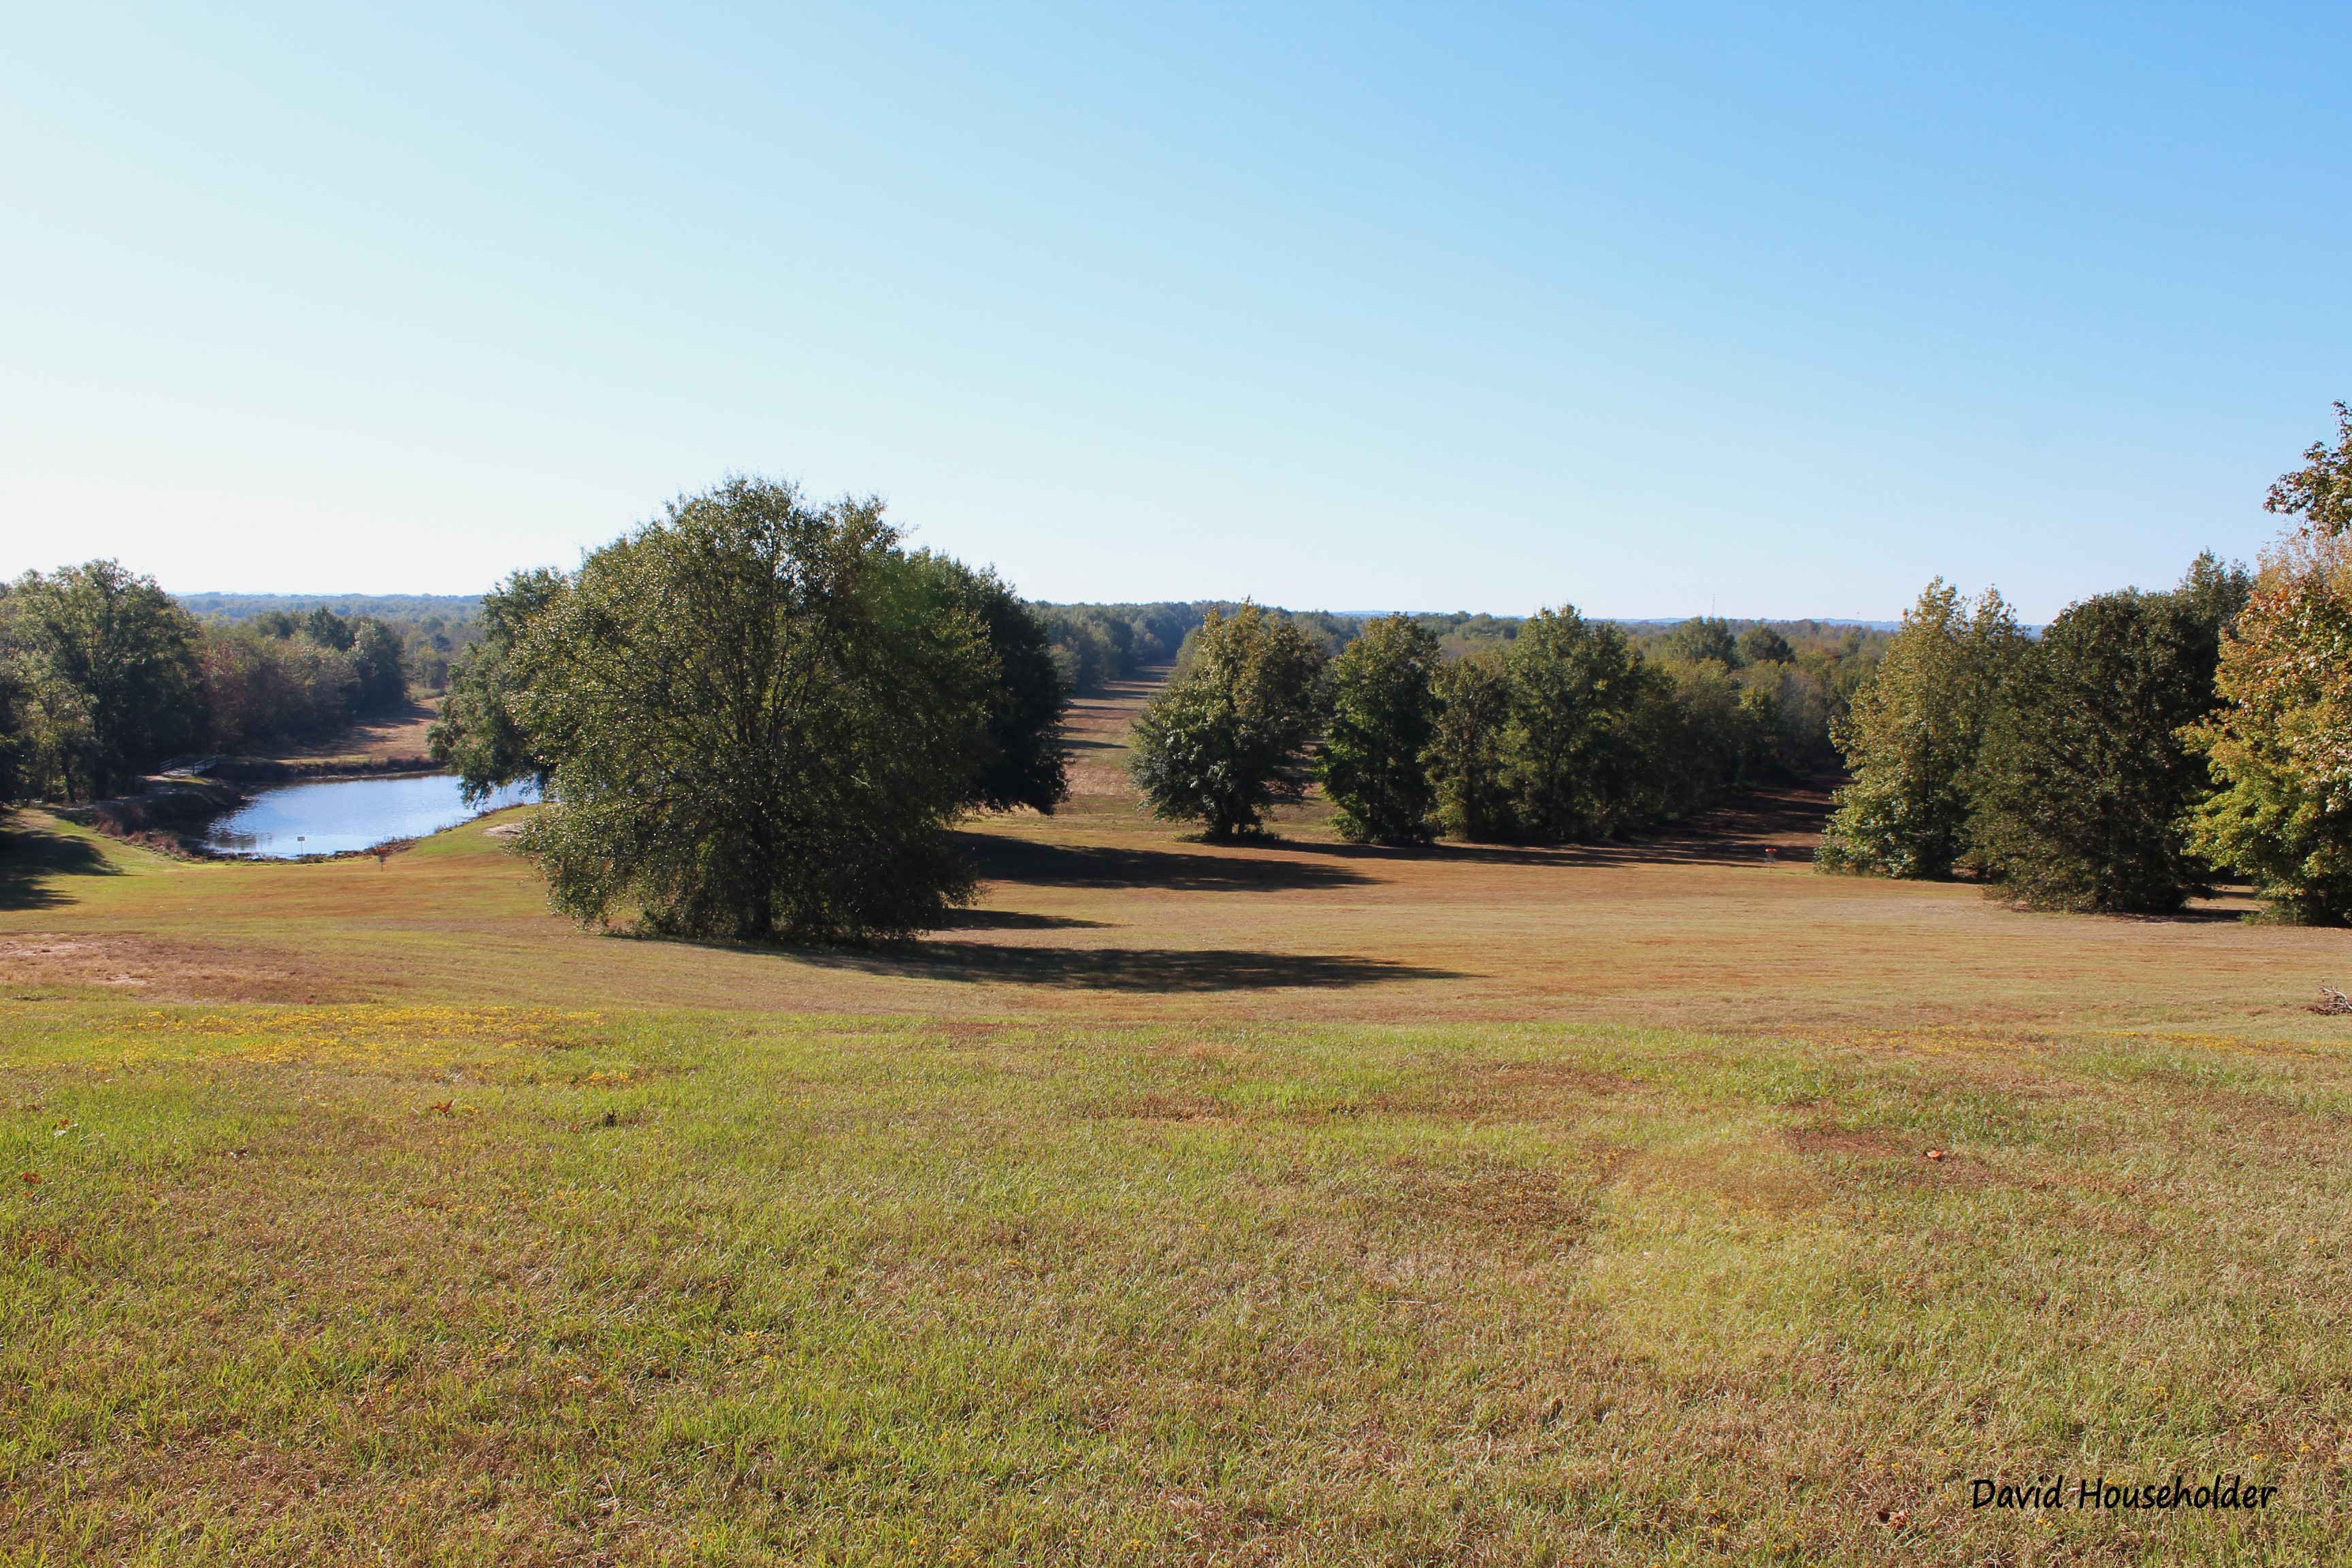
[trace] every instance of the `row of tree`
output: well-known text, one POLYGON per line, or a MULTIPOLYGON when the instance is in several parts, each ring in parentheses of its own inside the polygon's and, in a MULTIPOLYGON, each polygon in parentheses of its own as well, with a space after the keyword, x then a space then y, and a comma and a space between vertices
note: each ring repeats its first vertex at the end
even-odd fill
POLYGON ((1723 624, 1698 622, 1692 646, 1653 659, 1621 628, 1563 607, 1517 623, 1509 639, 1451 659, 1426 617, 1396 615, 1370 621, 1332 657, 1318 629, 1250 604, 1227 616, 1213 610, 1188 644, 1169 687, 1137 722, 1131 772, 1149 805, 1164 819, 1199 823, 1215 838, 1259 831, 1267 812, 1321 782, 1342 835, 1358 841, 1411 846, 1450 833, 1475 841, 1555 843, 1612 836, 1698 808, 1741 786, 1817 766, 1835 697, 1793 661, 1793 649, 1768 628, 1742 647, 1705 639, 1723 624))
POLYGON ((326 610, 241 626, 197 619, 147 578, 110 561, 96 561, 48 574, 30 573, 0 588, 0 798, 95 799, 129 787, 140 774, 179 754, 235 751, 267 738, 320 736, 401 700, 407 683, 401 638, 379 621, 344 618, 326 610))
POLYGON ((1925 591, 1835 736, 1852 768, 1817 863, 1824 869, 1915 877, 1980 876, 2020 903, 2055 910, 2170 911, 2230 871, 2249 877, 2282 919, 2336 925, 2352 918, 2352 416, 2340 406, 2337 447, 2315 446, 2271 491, 2266 506, 2304 521, 2265 556, 2259 578, 2205 555, 2169 593, 2106 593, 2070 606, 2037 637, 2028 637, 1996 592, 1970 602, 1939 581, 1925 591))
POLYGON ((1056 668, 1066 686, 1074 692, 1097 692, 1110 683, 1132 678, 1141 670, 1168 664, 1175 658, 1187 636, 1200 625, 1209 605, 1174 603, 1132 604, 1039 604, 1031 606, 1046 631, 1056 668))

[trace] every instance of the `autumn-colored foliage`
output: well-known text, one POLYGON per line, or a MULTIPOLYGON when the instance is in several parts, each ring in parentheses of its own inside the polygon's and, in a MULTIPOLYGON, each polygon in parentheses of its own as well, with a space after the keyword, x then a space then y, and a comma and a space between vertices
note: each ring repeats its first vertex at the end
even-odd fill
POLYGON ((2215 686, 2229 706, 2193 733, 2222 788, 2193 816, 2192 839, 2200 855, 2246 872, 2282 916, 2305 923, 2340 924, 2352 915, 2352 544, 2344 536, 2305 529, 2267 556, 2257 589, 2223 648, 2215 686))

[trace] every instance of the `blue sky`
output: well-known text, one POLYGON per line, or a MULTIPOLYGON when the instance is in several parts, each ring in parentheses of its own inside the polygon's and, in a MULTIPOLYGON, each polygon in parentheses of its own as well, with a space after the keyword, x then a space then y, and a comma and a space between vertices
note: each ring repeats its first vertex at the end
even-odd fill
POLYGON ((732 470, 883 496, 913 535, 1052 599, 1251 596, 1298 606, 1526 610, 1570 601, 1599 616, 1894 616, 1931 575, 2001 587, 2035 621, 2088 592, 2168 583, 2201 547, 2249 558, 2277 529, 2260 496, 2352 395, 2343 99, 2352 8, 1121 6, 12 8, 0 76, 0 572, 112 553, 179 590, 472 592, 519 565, 562 563, 732 470))

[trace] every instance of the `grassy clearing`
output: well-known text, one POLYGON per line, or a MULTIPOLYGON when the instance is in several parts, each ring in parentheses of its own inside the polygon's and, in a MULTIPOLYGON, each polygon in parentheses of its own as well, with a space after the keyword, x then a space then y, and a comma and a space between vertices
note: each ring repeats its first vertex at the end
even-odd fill
POLYGON ((2321 1562, 2342 1552, 2351 1431, 2341 1053, 2145 1039, 1736 1039, 1623 1028, 960 1026, 496 1008, 159 1008, 87 1003, 17 1009, 1 1045, 0 1533, 13 1561, 845 1562, 2321 1562), (2263 1515, 2000 1515, 1967 1506, 1973 1475, 2210 1473, 2218 1468, 2281 1487, 2263 1515))
POLYGON ((1080 794, 1066 815, 988 824, 982 907, 932 941, 899 951, 803 955, 590 936, 551 918, 529 873, 476 826, 377 864, 192 866, 25 818, 0 855, 0 1563, 2315 1563, 2352 1556, 2352 1337, 2346 1334, 2349 1023, 2304 1011, 2315 980, 2352 978, 2352 937, 2200 918, 2157 922, 2007 914, 1969 889, 1820 879, 1804 867, 1801 800, 1628 850, 1381 853, 1339 847, 1305 811, 1280 845, 1211 849, 1137 818, 1116 773, 1125 695, 1081 712, 1080 794), (2220 1470, 2280 1489, 2261 1514, 1977 1510, 1972 1478, 2158 1480, 2220 1470))

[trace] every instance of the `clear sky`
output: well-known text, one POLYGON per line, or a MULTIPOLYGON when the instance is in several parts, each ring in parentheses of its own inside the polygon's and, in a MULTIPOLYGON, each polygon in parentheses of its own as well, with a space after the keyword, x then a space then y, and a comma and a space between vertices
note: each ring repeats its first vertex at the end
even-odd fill
POLYGON ((1254 596, 1295 606, 1891 617, 1932 574, 2002 588, 2036 621, 2087 592, 2169 583, 2200 547, 2248 557, 2277 530, 2260 496, 2352 395, 2352 206, 2342 195, 2352 6, 1398 7, 1350 5, 975 7, 7 6, 0 47, 0 572, 110 553, 183 591, 474 592, 516 566, 562 563, 733 470, 884 496, 913 535, 1054 600, 1254 596))

